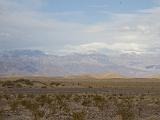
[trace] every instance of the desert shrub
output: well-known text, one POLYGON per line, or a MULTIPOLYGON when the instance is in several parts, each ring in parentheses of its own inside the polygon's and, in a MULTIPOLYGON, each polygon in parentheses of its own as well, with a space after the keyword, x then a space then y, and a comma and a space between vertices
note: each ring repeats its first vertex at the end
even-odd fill
POLYGON ((35 95, 31 94, 27 94, 27 98, 29 98, 34 99, 35 95))
POLYGON ((3 97, 4 98, 7 100, 11 99, 10 98, 10 95, 4 94, 3 97))
POLYGON ((132 108, 133 108, 132 103, 130 100, 125 100, 122 102, 117 104, 118 112, 118 114, 122 116, 122 120, 134 120, 135 116, 134 112, 132 108))
POLYGON ((42 106, 45 104, 51 104, 51 103, 53 100, 50 96, 46 95, 41 95, 37 97, 36 96, 35 100, 40 103, 41 107, 42 106))
POLYGON ((30 100, 22 100, 21 103, 26 109, 30 110, 33 116, 33 118, 34 120, 38 120, 42 117, 44 116, 44 111, 40 111, 39 109, 39 105, 36 101, 30 100))
POLYGON ((47 88, 47 86, 43 86, 40 88, 47 88))
POLYGON ((18 99, 22 99, 25 98, 24 94, 18 94, 17 97, 18 99))
POLYGON ((92 101, 88 98, 89 99, 85 98, 82 102, 82 105, 88 107, 91 105, 92 101))
POLYGON ((55 101, 58 106, 59 109, 65 111, 63 112, 68 112, 69 111, 69 107, 66 101, 66 96, 64 95, 56 95, 55 97, 55 101))
POLYGON ((4 115, 5 111, 2 107, 0 110, 0 120, 3 120, 4 119, 4 115))
POLYGON ((4 97, 2 96, 4 95, 0 94, 0 100, 4 97))
POLYGON ((58 86, 62 84, 58 82, 51 82, 50 85, 53 86, 53 85, 58 86))
POLYGON ((65 95, 65 100, 70 100, 72 98, 72 94, 69 94, 65 95))
POLYGON ((74 94, 73 99, 75 102, 80 102, 81 98, 81 96, 79 95, 75 95, 74 94))
POLYGON ((39 107, 38 103, 30 100, 22 100, 21 102, 23 106, 24 106, 28 109, 34 111, 38 109, 39 107))
POLYGON ((3 81, 2 87, 14 87, 14 83, 11 81, 5 81, 4 83, 3 81))
POLYGON ((17 100, 11 100, 9 103, 11 111, 16 112, 17 109, 19 104, 21 103, 17 100))
POLYGON ((93 97, 94 102, 97 107, 102 110, 105 103, 106 102, 104 97, 100 96, 101 95, 97 95, 93 97))
POLYGON ((94 88, 92 86, 88 86, 88 88, 94 88))
POLYGON ((24 86, 21 84, 24 84, 28 86, 33 86, 33 84, 30 80, 24 79, 17 79, 19 80, 11 81, 5 81, 2 83, 2 87, 6 87, 11 88, 16 87, 20 88, 24 86))
POLYGON ((25 84, 29 86, 33 86, 33 85, 32 81, 28 80, 29 79, 25 79, 21 78, 23 79, 19 79, 14 82, 17 83, 21 83, 25 84))
POLYGON ((85 120, 85 112, 83 111, 81 112, 73 112, 72 117, 73 120, 85 120))
POLYGON ((17 84, 16 85, 17 88, 22 88, 24 86, 19 83, 17 84))
POLYGON ((51 114, 52 114, 56 113, 57 107, 56 103, 52 102, 54 103, 52 103, 48 106, 51 114))
MULTIPOLYGON (((36 111, 36 118, 43 118, 45 114, 45 111, 42 110, 38 110, 36 111)), ((37 120, 37 119, 36 119, 37 120)), ((39 120, 39 119, 38 119, 39 120)))

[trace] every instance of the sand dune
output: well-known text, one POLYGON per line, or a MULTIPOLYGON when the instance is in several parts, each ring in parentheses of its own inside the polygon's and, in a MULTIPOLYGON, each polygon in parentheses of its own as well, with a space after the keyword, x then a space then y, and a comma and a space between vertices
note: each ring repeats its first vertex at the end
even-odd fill
POLYGON ((126 77, 117 73, 110 72, 106 72, 104 73, 94 73, 82 74, 78 75, 66 76, 66 78, 83 78, 81 79, 85 78, 83 79, 88 78, 101 79, 115 78, 126 78, 126 77))

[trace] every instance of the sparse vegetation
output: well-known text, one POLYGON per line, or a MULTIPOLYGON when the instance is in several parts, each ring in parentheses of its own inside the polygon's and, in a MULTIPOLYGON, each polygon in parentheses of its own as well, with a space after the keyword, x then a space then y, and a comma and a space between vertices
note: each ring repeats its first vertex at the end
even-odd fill
POLYGON ((14 80, 0 81, 0 87, 5 88, 29 88, 36 87, 47 88, 48 85, 42 82, 36 81, 32 81, 28 79, 25 79, 22 78, 14 80))
POLYGON ((96 120, 104 118, 108 119, 112 119, 116 118, 116 120, 141 120, 142 118, 145 120, 150 120, 150 119, 159 117, 159 114, 160 100, 158 96, 140 95, 119 95, 97 94, 58 94, 22 94, 11 94, 9 95, 1 94, 0 104, 2 104, 2 102, 6 102, 1 106, 0 113, 0 117, 1 119, 7 117, 8 120, 10 116, 15 118, 15 120, 20 116, 23 115, 26 115, 27 119, 28 117, 32 120, 50 119, 54 120, 60 119, 62 120, 66 118, 72 120, 96 120))
MULTIPOLYGON (((112 92, 107 93, 100 92, 86 93, 82 91, 81 93, 69 93, 65 94, 56 92, 53 94, 49 93, 43 94, 39 91, 32 93, 33 92, 27 93, 21 93, 20 91, 16 91, 19 93, 7 93, 8 90, 17 88, 21 88, 20 90, 32 89, 32 87, 34 91, 37 88, 42 91, 52 87, 55 89, 56 87, 62 89, 60 88, 68 87, 71 85, 76 88, 78 83, 78 87, 84 87, 84 83, 80 82, 70 82, 62 81, 56 82, 58 81, 52 81, 48 82, 26 79, 16 79, 14 80, 0 81, 0 85, 2 90, 4 89, 5 91, 0 92, 0 120, 10 120, 8 119, 16 120, 20 118, 22 119, 37 120, 104 120, 160 120, 160 98, 158 90, 158 84, 153 90, 153 87, 140 87, 132 89, 136 87, 130 87, 129 91, 130 90, 135 90, 131 95, 124 93, 129 89, 125 87, 120 83, 116 83, 119 84, 119 87, 115 87, 115 82, 112 83, 113 87, 109 87, 112 92), (118 92, 119 88, 123 90, 123 92, 118 92), (146 91, 145 95, 142 91, 146 91), (140 91, 136 89, 141 88, 140 91), (156 90, 156 92, 152 91, 156 90)), ((95 84, 100 86, 102 84, 95 82, 91 83, 92 88, 88 88, 87 84, 85 88, 90 90, 94 89, 95 84)), ((150 83, 146 83, 143 85, 147 85, 150 83)))

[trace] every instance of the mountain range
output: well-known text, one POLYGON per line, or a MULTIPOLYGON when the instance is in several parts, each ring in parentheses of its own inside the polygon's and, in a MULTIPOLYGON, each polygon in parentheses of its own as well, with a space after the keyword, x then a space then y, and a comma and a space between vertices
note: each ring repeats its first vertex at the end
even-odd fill
POLYGON ((101 73, 110 73, 110 75, 115 74, 119 76, 129 76, 140 77, 148 75, 156 74, 160 74, 160 68, 159 59, 160 57, 152 55, 147 55, 127 54, 123 54, 116 56, 111 56, 103 54, 97 53, 79 54, 59 55, 46 54, 45 52, 37 50, 9 50, 7 51, 1 51, 0 54, 0 75, 23 75, 28 76, 32 75, 43 76, 63 76, 70 75, 89 74, 94 73, 96 77, 97 76, 101 73))

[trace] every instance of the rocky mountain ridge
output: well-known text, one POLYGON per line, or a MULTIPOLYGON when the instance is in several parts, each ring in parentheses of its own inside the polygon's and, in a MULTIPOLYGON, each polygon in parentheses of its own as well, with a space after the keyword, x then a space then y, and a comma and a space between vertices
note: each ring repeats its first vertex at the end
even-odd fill
POLYGON ((147 61, 148 63, 149 64, 145 63, 142 64, 143 60, 139 56, 134 59, 133 60, 134 57, 124 56, 126 55, 119 57, 113 57, 102 54, 95 53, 87 54, 78 54, 62 55, 64 56, 46 54, 45 52, 37 50, 16 50, 12 51, 6 51, 0 52, 0 75, 35 75, 54 76, 75 75, 81 74, 94 73, 98 73, 111 72, 120 74, 126 76, 142 76, 147 74, 158 73, 159 73, 160 69, 157 69, 160 67, 156 67, 152 64, 147 61))

